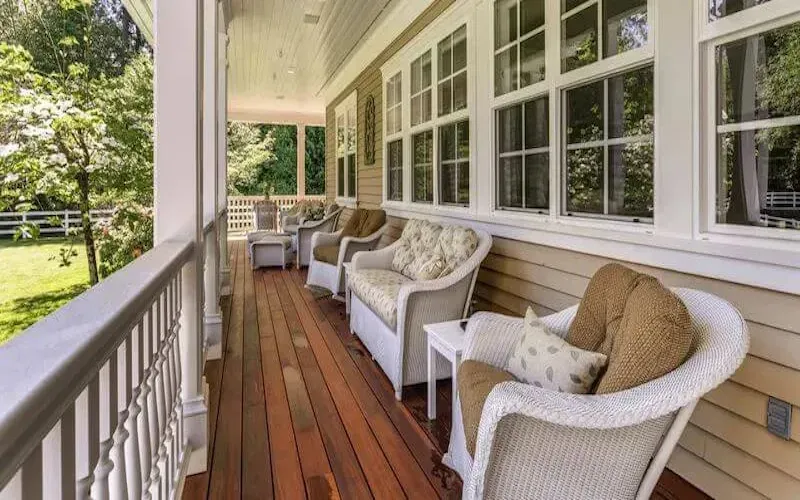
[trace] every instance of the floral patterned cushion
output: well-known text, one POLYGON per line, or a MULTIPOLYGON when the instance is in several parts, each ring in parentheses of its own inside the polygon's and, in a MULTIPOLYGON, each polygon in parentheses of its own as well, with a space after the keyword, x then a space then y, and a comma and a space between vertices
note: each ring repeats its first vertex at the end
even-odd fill
POLYGON ((382 319, 392 329, 396 328, 397 314, 397 299, 400 287, 404 284, 413 280, 397 272, 379 269, 363 269, 350 274, 348 278, 348 284, 352 293, 356 295, 366 305, 382 319))
POLYGON ((466 227, 451 225, 444 228, 439 237, 439 249, 443 256, 445 263, 445 268, 442 274, 447 275, 462 264, 473 254, 477 247, 478 243, 478 237, 474 230, 466 227))
POLYGON ((411 219, 406 224, 392 262, 392 269, 413 280, 426 280, 437 279, 450 273, 470 257, 477 247, 478 241, 477 235, 472 229, 459 226, 443 226, 423 220, 411 219))

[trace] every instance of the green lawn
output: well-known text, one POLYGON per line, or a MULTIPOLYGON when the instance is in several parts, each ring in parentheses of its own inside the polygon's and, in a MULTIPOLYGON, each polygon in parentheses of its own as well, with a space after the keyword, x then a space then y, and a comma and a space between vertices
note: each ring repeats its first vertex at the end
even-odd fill
POLYGON ((88 288, 88 271, 84 247, 79 241, 75 245, 78 255, 69 267, 59 267, 58 260, 49 260, 58 256, 59 250, 64 243, 63 239, 48 238, 40 241, 22 241, 0 240, 0 345, 4 342, 62 305, 88 288))

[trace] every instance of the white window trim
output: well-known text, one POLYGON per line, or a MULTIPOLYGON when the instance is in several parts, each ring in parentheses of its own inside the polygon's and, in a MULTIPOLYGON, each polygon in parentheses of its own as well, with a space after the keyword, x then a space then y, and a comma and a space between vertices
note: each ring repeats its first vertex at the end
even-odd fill
MULTIPOLYGON (((403 201, 388 200, 386 185, 384 189, 382 208, 389 209, 434 211, 438 213, 454 212, 464 214, 475 213, 477 190, 474 180, 476 176, 475 130, 476 104, 475 35, 475 12, 471 0, 461 0, 451 6, 381 67, 384 91, 388 79, 400 72, 409 85, 403 86, 402 98, 403 106, 403 124, 401 133, 383 137, 382 143, 385 152, 389 142, 403 137, 404 186, 403 201), (439 127, 458 122, 469 120, 470 159, 470 204, 465 206, 440 204, 439 127), (413 136, 431 129, 433 137, 433 202, 413 202, 413 136), (411 105, 411 64, 427 51, 431 53, 431 119, 412 126, 410 109, 411 105), (466 26, 467 46, 467 67, 439 80, 438 75, 438 43, 464 25, 466 26), (438 84, 456 76, 467 71, 467 108, 440 116, 438 112, 438 84)), ((383 169, 383 179, 388 177, 388 159, 384 154, 383 169)))
POLYGON ((352 110, 356 118, 355 135, 353 139, 355 149, 356 165, 355 193, 348 193, 349 173, 348 152, 345 150, 344 159, 344 186, 345 196, 340 196, 338 192, 339 179, 338 164, 339 155, 337 143, 335 147, 336 168, 335 171, 336 203, 349 208, 355 208, 357 204, 358 182, 358 129, 357 91, 354 91, 340 102, 335 109, 335 125, 337 129, 334 134, 338 142, 338 122, 340 116, 344 117, 345 127, 345 146, 347 146, 349 135, 348 111, 352 110))
MULTIPOLYGON (((493 0, 459 0, 383 66, 383 75, 393 75, 426 46, 430 47, 459 26, 452 18, 454 11, 466 17, 472 8, 474 23, 468 30, 469 99, 471 148, 471 205, 469 210, 410 203, 410 168, 404 178, 404 202, 383 202, 388 215, 406 218, 419 217, 482 228, 496 236, 580 252, 800 295, 800 252, 796 241, 782 240, 747 227, 749 234, 707 233, 705 225, 705 131, 704 73, 702 42, 742 28, 731 28, 733 20, 755 16, 761 28, 783 17, 800 13, 796 0, 777 0, 706 24, 705 0, 674 0, 667 3, 648 0, 649 43, 644 47, 619 54, 561 75, 560 68, 560 2, 546 1, 546 49, 556 46, 559 50, 547 50, 545 58, 547 80, 494 98, 493 0), (643 64, 655 58, 655 107, 657 118, 655 133, 655 223, 651 225, 613 221, 570 218, 558 215, 560 204, 560 122, 555 112, 561 107, 560 90, 643 64), (550 215, 496 209, 494 117, 495 109, 547 93, 550 98, 550 215), (477 61, 492 70, 476 72, 477 61), (659 32, 669 33, 669 39, 659 40, 659 32), (550 19, 558 19, 551 29, 550 19), (451 22, 442 28, 448 18, 451 22)), ((409 162, 410 140, 404 140, 404 162, 409 162)), ((404 132, 410 118, 404 109, 404 132)))
POLYGON ((700 57, 700 84, 703 113, 697 117, 702 131, 701 152, 698 158, 699 174, 704 188, 700 198, 701 215, 697 236, 702 239, 716 241, 757 242, 767 240, 794 242, 800 241, 800 230, 719 223, 716 219, 717 193, 717 136, 721 132, 748 130, 800 124, 800 117, 796 116, 717 126, 716 120, 717 114, 716 102, 717 98, 715 52, 718 46, 767 31, 800 22, 800 5, 794 2, 792 11, 787 11, 788 3, 781 0, 773 0, 768 3, 753 7, 712 22, 707 21, 707 12, 698 10, 698 24, 705 26, 698 42, 700 57))

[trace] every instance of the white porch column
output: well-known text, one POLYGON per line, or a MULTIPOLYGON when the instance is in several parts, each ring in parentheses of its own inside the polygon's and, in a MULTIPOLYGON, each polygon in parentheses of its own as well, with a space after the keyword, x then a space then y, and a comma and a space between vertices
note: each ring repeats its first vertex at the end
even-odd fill
POLYGON ((182 306, 179 335, 181 363, 181 389, 184 445, 188 453, 188 472, 192 474, 205 471, 207 467, 207 406, 204 398, 202 318, 202 239, 203 219, 201 154, 202 150, 201 81, 202 73, 202 3, 192 0, 156 0, 154 20, 156 44, 154 89, 155 97, 155 244, 170 240, 192 241, 196 244, 193 258, 182 268, 182 306))
POLYGON ((297 136, 297 150, 296 154, 297 158, 297 195, 299 199, 305 198, 305 162, 306 136, 305 125, 301 123, 296 124, 297 136))
POLYGON ((220 246, 220 264, 219 268, 220 274, 219 282, 220 288, 220 295, 231 295, 230 270, 230 265, 227 242, 228 234, 228 218, 227 207, 228 203, 227 188, 227 69, 227 54, 228 38, 223 29, 218 35, 218 69, 217 73, 218 81, 217 115, 218 125, 218 144, 217 153, 219 157, 218 164, 219 187, 218 194, 219 210, 225 209, 225 216, 220 222, 219 242, 220 246))
POLYGON ((218 111, 217 98, 217 66, 218 62, 217 45, 218 15, 217 0, 204 0, 204 27, 203 42, 204 46, 203 83, 203 195, 204 217, 206 221, 215 220, 212 230, 205 237, 205 263, 204 272, 205 296, 204 323, 206 359, 221 359, 222 319, 219 303, 219 295, 218 224, 217 220, 218 206, 217 135, 217 115, 218 111))

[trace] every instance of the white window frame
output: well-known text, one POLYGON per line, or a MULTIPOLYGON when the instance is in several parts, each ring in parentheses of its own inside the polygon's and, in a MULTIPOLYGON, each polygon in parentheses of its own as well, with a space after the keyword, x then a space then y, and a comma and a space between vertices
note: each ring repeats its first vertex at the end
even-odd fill
MULTIPOLYGON (((384 105, 382 128, 384 132, 382 142, 384 163, 383 180, 383 191, 382 200, 389 200, 389 179, 391 173, 389 167, 389 144, 397 140, 401 141, 402 158, 404 166, 406 155, 406 142, 403 132, 406 128, 406 118, 407 106, 403 105, 405 89, 410 83, 407 78, 409 76, 402 71, 397 71, 383 80, 382 101, 384 105), (400 102, 395 103, 392 107, 388 107, 387 91, 389 82, 396 77, 400 78, 401 94, 400 102), (393 133, 388 133, 387 123, 389 113, 399 107, 401 111, 401 121, 399 130, 393 133)), ((405 191, 407 183, 405 176, 405 168, 403 168, 402 185, 402 193, 401 200, 405 198, 405 191)))
MULTIPOLYGON (((435 79, 433 72, 434 65, 433 60, 434 55, 430 50, 421 52, 414 60, 409 63, 409 97, 408 104, 410 108, 409 113, 413 118, 413 103, 415 98, 419 98, 420 105, 425 102, 422 98, 423 94, 429 91, 431 95, 429 114, 433 117, 435 113, 433 106, 434 99, 433 96, 435 83, 435 79), (427 53, 430 59, 431 69, 431 80, 428 86, 422 86, 418 92, 414 93, 411 87, 413 79, 413 74, 412 65, 420 60, 420 80, 422 83, 422 67, 421 60, 427 53)), ((429 122, 431 120, 425 120, 415 124, 410 122, 410 126, 415 127, 429 122)), ((420 120, 425 115, 420 114, 420 120)), ((424 109, 420 106, 420 113, 424 109)))
POLYGON ((767 3, 749 8, 714 21, 708 21, 707 0, 700 0, 697 12, 698 23, 702 28, 698 38, 700 61, 699 87, 701 91, 702 110, 697 118, 701 125, 701 152, 698 159, 699 171, 702 187, 700 198, 701 211, 697 236, 702 239, 725 242, 763 245, 765 241, 800 241, 800 230, 720 223, 716 221, 717 198, 717 140, 719 132, 790 125, 800 125, 800 117, 796 116, 717 126, 717 108, 716 67, 715 54, 718 46, 792 24, 800 23, 800 6, 792 0, 772 0, 767 3))
MULTIPOLYGON (((547 10, 547 6, 548 0, 544 0, 545 8, 545 22, 540 26, 523 35, 520 34, 521 28, 521 0, 516 0, 517 12, 517 37, 514 41, 509 42, 497 49, 494 49, 494 0, 492 0, 492 46, 493 50, 492 67, 492 95, 494 96, 495 67, 496 57, 513 47, 516 47, 517 55, 517 88, 494 98, 498 99, 509 94, 514 94, 538 84, 546 81, 550 76, 551 69, 545 63, 545 79, 526 86, 521 86, 521 71, 522 67, 521 52, 521 46, 525 41, 545 32, 545 53, 547 53, 547 29, 548 25, 547 10)), ((545 54, 545 60, 547 59, 545 54)))
POLYGON ((340 117, 344 119, 344 140, 345 146, 344 157, 344 195, 339 195, 338 189, 339 183, 339 177, 338 160, 343 157, 339 155, 338 144, 335 146, 336 166, 335 174, 336 176, 336 202, 341 205, 350 207, 354 207, 357 203, 358 183, 358 126, 357 91, 354 91, 340 102, 335 109, 335 125, 337 129, 335 134, 338 143, 338 130, 340 117), (356 167, 355 171, 356 177, 354 185, 356 189, 354 193, 349 193, 349 152, 346 148, 350 137, 350 125, 349 121, 350 111, 355 118, 353 144, 355 149, 356 167))
MULTIPOLYGON (((419 211, 430 214, 466 214, 475 211, 477 189, 474 181, 476 172, 475 139, 476 93, 475 44, 475 21, 472 0, 461 0, 452 6, 416 36, 414 40, 401 49, 381 67, 385 92, 386 81, 399 72, 403 72, 403 79, 410 84, 403 86, 403 127, 401 133, 383 137, 383 146, 385 152, 389 142, 403 137, 404 192, 403 201, 388 200, 387 188, 384 184, 382 208, 419 211), (466 205, 441 204, 440 199, 440 173, 439 130, 443 125, 469 120, 470 153, 469 158, 470 184, 470 203, 466 205), (433 142, 433 202, 413 202, 413 135, 432 130, 433 142), (411 126, 411 63, 428 51, 431 56, 431 119, 411 126), (438 80, 438 43, 450 36, 462 26, 466 26, 467 67, 438 80), (467 71, 467 105, 465 109, 451 112, 440 117, 438 113, 438 84, 461 74, 467 71)), ((388 158, 384 155, 383 167, 385 180, 388 174, 388 158)), ((413 95, 419 95, 427 89, 413 95)))
MULTIPOLYGON (((404 218, 421 217, 439 222, 463 224, 486 230, 494 236, 585 253, 794 294, 800 294, 800 248, 795 241, 777 238, 765 228, 742 228, 750 233, 709 232, 707 221, 707 118, 708 111, 704 43, 741 30, 743 21, 762 27, 788 16, 800 16, 800 4, 795 0, 776 0, 708 23, 705 0, 647 0, 649 35, 646 45, 561 74, 561 41, 560 2, 548 0, 545 4, 545 80, 495 98, 494 93, 494 2, 490 0, 456 0, 447 10, 381 67, 384 77, 408 70, 408 64, 426 48, 433 48, 443 37, 456 30, 464 20, 468 20, 468 106, 470 121, 470 209, 411 203, 410 139, 404 140, 404 202, 383 202, 388 215, 404 218), (560 216, 562 159, 561 90, 619 73, 654 61, 654 109, 656 117, 654 136, 654 224, 560 216), (496 209, 496 109, 542 95, 548 94, 550 106, 550 214, 540 214, 496 209)), ((408 106, 404 106, 404 136, 410 137, 408 106)), ((438 115, 437 91, 431 104, 438 115)))
POLYGON ((548 99, 549 129, 552 124, 550 97, 549 93, 545 92, 496 107, 493 111, 493 134, 496 154, 493 158, 492 173, 494 180, 494 203, 493 210, 500 212, 531 214, 541 216, 550 216, 550 199, 553 195, 550 189, 553 179, 548 187, 548 208, 528 208, 524 207, 526 199, 525 156, 548 153, 548 162, 550 163, 552 137, 548 132, 548 145, 536 148, 525 148, 525 104, 541 99, 548 99), (522 207, 508 207, 500 206, 500 200, 498 180, 499 158, 514 157, 518 156, 522 159, 522 207), (499 153, 499 132, 497 119, 500 111, 515 106, 522 106, 521 122, 522 126, 521 133, 522 149, 516 151, 503 153, 499 153))

